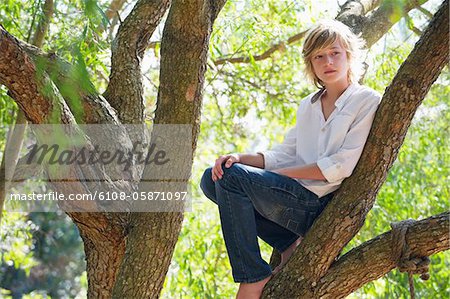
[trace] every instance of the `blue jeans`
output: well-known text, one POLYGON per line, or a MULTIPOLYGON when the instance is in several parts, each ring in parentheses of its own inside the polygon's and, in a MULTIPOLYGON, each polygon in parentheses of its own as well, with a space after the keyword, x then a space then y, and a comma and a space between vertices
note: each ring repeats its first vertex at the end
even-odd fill
POLYGON ((205 195, 218 205, 223 234, 235 282, 252 283, 263 279, 271 275, 272 271, 267 262, 262 259, 257 239, 258 236, 271 246, 282 252, 307 231, 332 197, 332 193, 319 199, 317 195, 305 188, 292 178, 261 169, 242 164, 236 163, 228 169, 223 166, 224 174, 222 178, 216 182, 212 181, 211 168, 205 170, 200 185, 205 195))

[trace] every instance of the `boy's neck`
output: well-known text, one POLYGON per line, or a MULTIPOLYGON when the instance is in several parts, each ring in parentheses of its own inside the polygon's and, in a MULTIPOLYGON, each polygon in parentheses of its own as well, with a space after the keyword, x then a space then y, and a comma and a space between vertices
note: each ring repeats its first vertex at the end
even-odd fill
POLYGON ((326 90, 324 96, 326 101, 334 103, 342 94, 349 86, 351 84, 347 81, 343 81, 345 82, 339 82, 335 84, 324 85, 326 90))

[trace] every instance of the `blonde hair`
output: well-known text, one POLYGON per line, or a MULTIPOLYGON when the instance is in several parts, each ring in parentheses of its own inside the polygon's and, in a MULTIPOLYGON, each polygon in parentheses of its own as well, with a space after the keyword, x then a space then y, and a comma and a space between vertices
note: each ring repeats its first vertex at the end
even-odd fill
POLYGON ((364 71, 364 64, 361 60, 362 53, 365 43, 363 39, 352 32, 348 26, 336 20, 328 20, 321 22, 309 30, 305 40, 302 53, 305 64, 305 72, 307 77, 319 88, 324 87, 321 81, 314 72, 312 62, 312 58, 315 53, 320 50, 326 49, 336 41, 339 41, 346 52, 350 67, 349 66, 348 77, 350 83, 357 83, 364 71))

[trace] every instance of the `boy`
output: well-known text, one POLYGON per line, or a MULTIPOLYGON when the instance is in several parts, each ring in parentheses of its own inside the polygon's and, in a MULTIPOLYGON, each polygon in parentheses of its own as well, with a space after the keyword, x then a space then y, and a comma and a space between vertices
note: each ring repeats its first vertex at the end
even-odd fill
POLYGON ((283 142, 272 149, 254 154, 231 154, 220 156, 213 167, 206 170, 201 181, 201 187, 206 196, 218 205, 224 238, 232 268, 233 279, 240 284, 237 299, 260 298, 264 285, 270 280, 271 276, 282 268, 294 251, 314 221, 318 217, 346 177, 350 176, 360 157, 381 97, 376 91, 358 84, 363 68, 360 59, 360 51, 365 43, 345 25, 337 21, 327 21, 314 26, 309 32, 305 40, 303 54, 306 74, 320 90, 311 94, 302 100, 298 109, 296 126, 287 133, 283 142), (257 237, 258 236, 281 253, 281 264, 273 270, 261 257, 257 237))

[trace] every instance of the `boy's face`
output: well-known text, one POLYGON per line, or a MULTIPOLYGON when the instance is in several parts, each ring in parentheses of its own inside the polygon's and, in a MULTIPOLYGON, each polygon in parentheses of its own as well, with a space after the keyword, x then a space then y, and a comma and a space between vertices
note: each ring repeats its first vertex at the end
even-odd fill
POLYGON ((348 83, 348 77, 349 65, 346 52, 339 41, 337 41, 331 45, 327 48, 318 51, 313 55, 311 59, 314 72, 319 79, 326 85, 338 83, 348 83))

